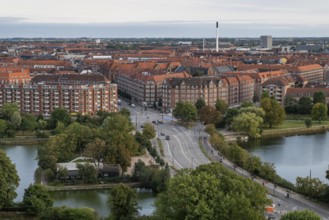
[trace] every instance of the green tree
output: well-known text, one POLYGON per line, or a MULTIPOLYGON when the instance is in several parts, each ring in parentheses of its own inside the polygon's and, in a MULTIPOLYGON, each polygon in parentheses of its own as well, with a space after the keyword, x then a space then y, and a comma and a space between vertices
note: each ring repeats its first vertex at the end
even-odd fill
POLYGON ((317 91, 319 92, 315 92, 313 96, 313 104, 319 103, 326 104, 326 96, 324 92, 322 91, 317 91))
POLYGON ((24 115, 23 113, 21 127, 22 130, 33 131, 36 129, 37 125, 36 118, 35 116, 31 114, 25 113, 24 115))
POLYGON ((4 137, 6 134, 7 126, 7 122, 5 120, 1 119, 0 120, 0 137, 4 137))
POLYGON ((310 119, 305 119, 304 124, 305 122, 306 127, 308 128, 312 127, 312 120, 310 119))
POLYGON ((98 169, 93 165, 89 163, 83 163, 85 164, 79 163, 77 165, 79 177, 80 175, 84 183, 96 183, 97 181, 98 173, 98 169))
POLYGON ((197 116, 197 110, 195 106, 190 102, 186 101, 187 102, 179 102, 177 103, 175 108, 173 111, 173 116, 181 121, 186 124, 187 124, 192 121, 195 121, 197 116))
POLYGON ((169 180, 167 191, 161 194, 156 204, 157 209, 155 213, 156 217, 169 220, 172 219, 219 219, 226 220, 263 219, 263 209, 264 205, 270 203, 266 196, 266 190, 262 187, 247 179, 243 179, 225 168, 220 164, 201 165, 194 172, 182 172, 169 180))
POLYGON ((38 120, 37 121, 37 128, 42 130, 46 128, 47 126, 47 121, 46 121, 42 119, 38 120))
POLYGON ((203 108, 207 105, 206 104, 203 98, 199 98, 195 104, 195 108, 196 107, 198 112, 203 108))
POLYGON ((256 114, 249 112, 245 113, 240 114, 234 118, 232 123, 231 126, 234 131, 242 132, 246 132, 250 138, 259 138, 261 137, 260 130, 260 126, 262 125, 263 121, 262 117, 256 115, 256 114))
POLYGON ((26 209, 26 212, 31 215, 39 215, 43 213, 47 208, 52 207, 53 203, 53 201, 50 196, 47 190, 44 186, 40 185, 30 185, 25 191, 23 199, 23 205, 26 209))
POLYGON ((280 104, 274 99, 268 98, 263 98, 260 103, 261 108, 265 111, 264 123, 269 125, 270 129, 271 128, 274 126, 282 124, 282 123, 284 120, 285 114, 284 110, 280 104))
POLYGON ((105 141, 99 138, 95 138, 95 140, 87 144, 85 149, 84 150, 84 155, 88 157, 94 158, 98 163, 99 164, 104 158, 104 157, 106 154, 107 147, 108 147, 105 141))
POLYGON ((137 197, 136 192, 132 188, 128 186, 123 184, 119 184, 112 189, 109 196, 108 202, 110 207, 112 211, 112 215, 115 220, 126 219, 131 219, 137 214, 139 207, 138 209, 137 197))
POLYGON ((10 121, 12 125, 13 125, 15 129, 19 128, 20 124, 21 126, 22 119, 20 113, 17 111, 15 111, 11 117, 10 121))
POLYGON ((312 99, 309 97, 301 97, 298 102, 297 109, 298 109, 298 113, 301 114, 309 114, 311 113, 312 105, 312 99))
POLYGON ((125 108, 122 108, 120 111, 120 113, 128 118, 130 118, 131 113, 130 113, 129 109, 125 108))
POLYGON ((240 108, 238 112, 239 114, 246 113, 253 113, 262 118, 264 118, 266 114, 263 109, 255 106, 249 106, 251 107, 240 108))
POLYGON ((139 147, 137 142, 136 142, 135 138, 131 133, 123 132, 110 132, 112 133, 108 136, 106 141, 108 146, 106 152, 104 156, 104 161, 105 163, 116 164, 120 164, 124 172, 130 165, 132 155, 133 156, 137 154, 138 152, 139 147))
POLYGON ((147 122, 144 126, 143 131, 143 135, 148 139, 153 139, 156 135, 155 130, 152 124, 148 123, 147 122))
POLYGON ((18 187, 19 183, 19 178, 17 174, 16 167, 6 155, 4 151, 0 149, 0 209, 5 206, 11 205, 13 200, 16 196, 16 188, 18 187))
POLYGON ((0 118, 5 120, 8 121, 10 120, 12 115, 15 113, 13 112, 18 112, 19 110, 19 106, 15 103, 5 103, 0 109, 0 118))
POLYGON ((215 107, 217 111, 221 112, 222 115, 225 115, 228 108, 228 105, 225 101, 218 99, 215 104, 215 107))
POLYGON ((115 114, 109 116, 103 121, 102 128, 106 133, 119 132, 130 132, 133 130, 133 126, 131 122, 126 116, 119 114, 115 114))
POLYGON ((242 108, 246 108, 253 107, 253 103, 250 101, 246 101, 244 102, 239 106, 242 108))
POLYGON ((233 144, 229 146, 228 151, 228 156, 231 161, 235 164, 239 166, 244 167, 245 164, 247 160, 248 156, 248 155, 247 151, 242 148, 235 143, 233 143, 233 144))
POLYGON ((273 163, 265 162, 261 165, 260 170, 260 171, 259 175, 267 179, 268 180, 272 181, 275 180, 276 175, 277 176, 274 164, 273 163))
POLYGON ((270 98, 270 96, 267 90, 263 90, 265 91, 262 91, 261 99, 268 98, 270 98))
POLYGON ((239 109, 237 108, 229 108, 231 109, 227 109, 224 119, 225 121, 225 125, 229 127, 230 127, 233 120, 239 113, 239 109))
POLYGON ((318 199, 324 194, 327 187, 326 185, 322 183, 320 179, 316 178, 304 177, 306 178, 301 177, 297 177, 296 180, 296 187, 297 191, 311 198, 315 198, 318 199))
POLYGON ((99 220, 99 218, 95 210, 91 208, 69 208, 64 206, 62 207, 53 207, 49 209, 41 216, 40 220, 99 220))
POLYGON ((327 106, 325 104, 321 103, 316 103, 312 108, 311 114, 312 116, 313 121, 314 120, 318 120, 316 121, 320 122, 327 119, 327 106))
POLYGON ((286 96, 284 106, 285 104, 285 110, 287 114, 297 114, 298 112, 298 103, 295 98, 294 98, 290 96, 286 96))
POLYGON ((210 106, 204 106, 199 112, 199 117, 200 121, 202 121, 205 125, 210 124, 216 124, 222 119, 221 117, 221 113, 214 108, 210 106))
POLYGON ((295 211, 289 212, 283 215, 280 220, 321 220, 321 217, 314 212, 310 210, 299 210, 295 211))
POLYGON ((57 108, 51 113, 49 121, 49 127, 52 129, 56 127, 58 122, 60 121, 61 122, 66 126, 71 123, 71 117, 68 111, 64 108, 57 108))

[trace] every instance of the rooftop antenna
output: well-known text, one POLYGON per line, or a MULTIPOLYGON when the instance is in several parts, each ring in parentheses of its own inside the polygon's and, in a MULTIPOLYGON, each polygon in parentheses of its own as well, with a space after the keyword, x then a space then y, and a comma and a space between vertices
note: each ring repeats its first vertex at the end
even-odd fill
POLYGON ((218 20, 216 23, 216 52, 219 52, 219 40, 218 25, 218 20))

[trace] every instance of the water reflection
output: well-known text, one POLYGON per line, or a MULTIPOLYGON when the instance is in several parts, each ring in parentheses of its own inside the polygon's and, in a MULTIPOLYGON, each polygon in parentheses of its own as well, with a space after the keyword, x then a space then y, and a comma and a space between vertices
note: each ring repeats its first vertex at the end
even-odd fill
MULTIPOLYGON (((109 215, 111 211, 107 203, 109 192, 109 190, 89 190, 87 191, 81 191, 59 192, 52 192, 51 195, 55 201, 54 206, 65 206, 77 208, 82 207, 90 207, 96 210, 100 216, 105 217, 109 215)), ((142 215, 150 215, 154 210, 154 206, 153 206, 156 196, 149 191, 136 189, 137 193, 138 204, 142 209, 138 212, 142 215)))
POLYGON ((328 168, 329 160, 329 133, 321 133, 321 134, 284 137, 269 138, 258 140, 249 141, 248 143, 241 143, 248 151, 260 157, 263 161, 272 162, 274 163, 278 174, 289 181, 294 182, 297 176, 305 177, 310 175, 310 169, 312 173, 312 177, 317 177, 326 183, 328 181, 325 177, 325 172, 328 168))
MULTIPOLYGON (((34 173, 37 167, 37 146, 1 146, 0 148, 5 151, 7 155, 12 161, 16 166, 17 171, 20 178, 20 182, 19 186, 17 190, 17 198, 14 200, 17 202, 22 200, 24 193, 24 189, 34 182, 34 173)), ((63 206, 63 205, 76 208, 81 207, 89 207, 93 208, 103 217, 109 216, 110 211, 107 202, 109 191, 107 190, 94 190, 89 191, 81 191, 61 192, 51 193, 51 195, 54 200, 54 205, 57 206, 63 206)), ((154 210, 153 204, 156 197, 150 191, 141 189, 137 189, 138 204, 142 209, 139 214, 146 215, 150 215, 154 210)))
POLYGON ((34 182, 34 173, 37 167, 37 163, 36 159, 37 155, 37 146, 1 146, 1 149, 5 151, 7 155, 12 161, 16 166, 16 169, 20 178, 19 186, 17 189, 17 196, 15 200, 16 202, 21 201, 22 201, 24 193, 24 189, 28 187, 30 184, 34 182))

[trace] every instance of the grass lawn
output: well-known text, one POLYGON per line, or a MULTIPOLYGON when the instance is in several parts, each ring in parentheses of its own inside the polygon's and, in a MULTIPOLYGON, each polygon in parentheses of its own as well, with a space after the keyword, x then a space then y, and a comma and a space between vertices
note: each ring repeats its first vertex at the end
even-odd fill
MULTIPOLYGON (((264 127, 263 129, 266 130, 274 130, 281 129, 298 128, 306 128, 304 120, 285 120, 283 124, 279 126, 277 126, 273 128, 264 127)), ((329 121, 324 121, 320 122, 320 123, 316 121, 312 121, 312 127, 321 126, 329 126, 329 121)))

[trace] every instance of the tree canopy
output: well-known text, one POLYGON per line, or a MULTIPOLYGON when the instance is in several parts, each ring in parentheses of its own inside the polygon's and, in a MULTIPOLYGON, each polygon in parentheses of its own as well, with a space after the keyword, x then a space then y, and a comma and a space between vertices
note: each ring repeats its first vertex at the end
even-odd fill
POLYGON ((299 210, 295 211, 289 212, 283 215, 280 220, 321 220, 321 217, 312 211, 310 210, 299 210))
POLYGON ((250 138, 260 138, 261 134, 260 133, 260 126, 261 126, 263 122, 263 118, 259 116, 254 113, 250 112, 245 112, 247 113, 242 113, 237 116, 234 118, 231 126, 234 131, 242 132, 246 132, 250 138))
POLYGON ((216 124, 222 119, 221 114, 221 113, 214 108, 210 106, 204 106, 199 112, 199 117, 200 121, 202 121, 205 125, 213 123, 214 124, 216 124))
POLYGON ((116 186, 110 191, 110 195, 108 201, 110 207, 112 212, 112 216, 115 220, 126 219, 130 219, 136 215, 138 211, 138 207, 137 198, 136 192, 132 188, 128 186, 123 184, 120 184, 116 186))
POLYGON ((60 121, 61 122, 66 126, 70 123, 71 123, 71 117, 68 111, 64 108, 57 108, 51 113, 49 121, 49 126, 50 128, 54 128, 56 127, 58 122, 60 121))
POLYGON ((98 216, 94 209, 88 208, 69 208, 64 206, 62 207, 53 207, 49 209, 42 215, 40 219, 43 220, 99 220, 98 216))
POLYGON ((312 108, 311 114, 312 116, 313 121, 314 120, 318 120, 316 121, 320 122, 327 119, 327 114, 328 110, 326 105, 322 103, 316 103, 312 108))
POLYGON ((179 102, 177 103, 175 108, 173 111, 173 116, 178 119, 182 122, 187 124, 188 123, 192 121, 195 121, 197 116, 197 111, 196 107, 190 102, 187 101, 183 102, 179 102))
POLYGON ((225 115, 227 108, 228 110, 228 105, 225 101, 218 99, 215 104, 215 106, 216 110, 221 112, 222 115, 225 115))
POLYGON ((270 203, 266 196, 266 189, 248 179, 245 179, 228 170, 218 163, 217 164, 201 165, 195 171, 189 172, 182 172, 169 180, 167 191, 160 195, 156 205, 156 210, 155 215, 164 219, 219 219, 226 220, 263 219, 263 209, 264 205, 270 203))
POLYGON ((207 105, 206 104, 203 98, 199 98, 195 104, 196 109, 197 107, 198 112, 203 108, 207 105))
POLYGON ((8 121, 10 120, 12 115, 15 113, 13 112, 18 112, 19 110, 19 106, 15 103, 5 103, 0 109, 0 118, 5 120, 8 121))
POLYGON ((143 130, 143 134, 147 139, 151 139, 155 137, 156 135, 155 130, 152 124, 148 123, 147 122, 144 126, 143 130))
POLYGON ((271 128, 274 126, 280 125, 284 121, 285 113, 283 108, 282 107, 275 99, 271 98, 263 98, 260 103, 261 108, 265 111, 264 123, 269 125, 270 129, 271 128))
POLYGON ((41 185, 30 185, 25 191, 23 199, 23 205, 26 209, 26 212, 31 215, 39 215, 43 213, 46 209, 52 207, 53 203, 53 200, 51 199, 49 194, 45 187, 41 185))
POLYGON ((17 174, 16 167, 6 155, 4 151, 0 149, 0 209, 4 206, 10 205, 17 194, 16 193, 16 188, 18 187, 19 183, 19 177, 17 174))
POLYGON ((313 104, 319 103, 326 104, 326 96, 324 92, 322 91, 318 91, 314 93, 313 98, 313 104))

